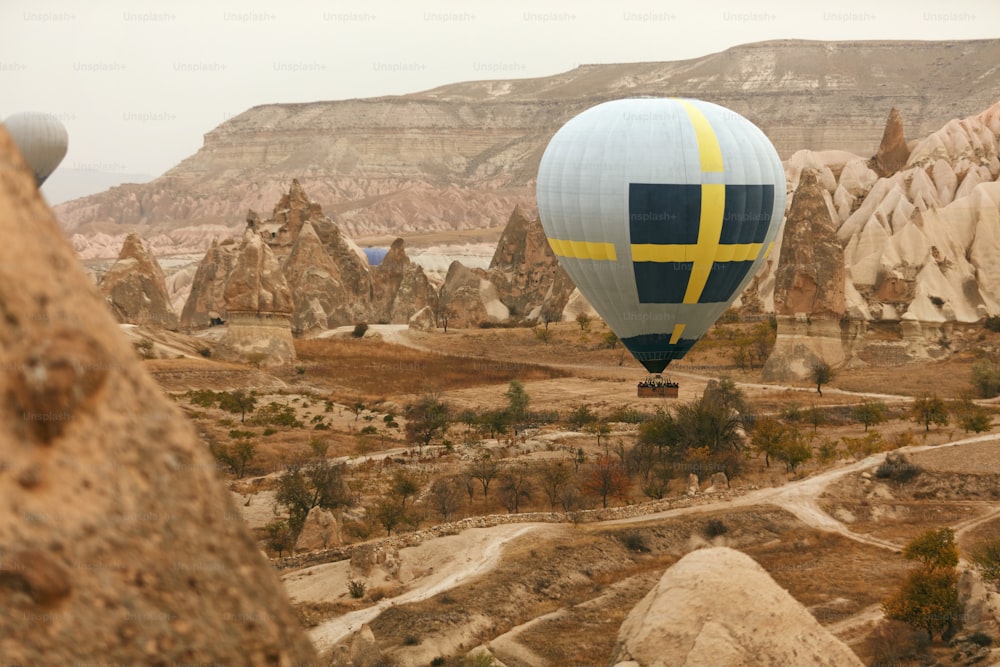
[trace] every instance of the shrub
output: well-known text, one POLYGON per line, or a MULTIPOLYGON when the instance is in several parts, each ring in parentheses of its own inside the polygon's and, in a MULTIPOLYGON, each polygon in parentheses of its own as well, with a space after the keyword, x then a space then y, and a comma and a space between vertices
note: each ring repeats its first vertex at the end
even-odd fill
POLYGON ((348 590, 352 598, 359 599, 364 596, 366 589, 366 585, 364 581, 356 580, 348 580, 348 590))
POLYGON ((722 520, 718 519, 710 519, 705 525, 703 529, 703 534, 706 538, 711 539, 722 535, 728 533, 728 528, 722 520))
POLYGON ((403 640, 403 645, 408 646, 415 646, 420 644, 420 640, 417 636, 413 635, 406 635, 403 640))
POLYGON ((364 337, 369 327, 368 323, 362 322, 358 322, 354 327, 352 332, 352 336, 356 338, 360 338, 364 337))
POLYGON ((922 471, 921 467, 908 461, 905 457, 901 456, 895 457, 887 456, 885 461, 876 469, 876 477, 880 479, 887 479, 901 484, 905 484, 919 475, 922 471))
POLYGON ((977 631, 968 637, 967 641, 982 647, 988 647, 992 645, 993 641, 992 637, 981 631, 977 631))
POLYGON ((645 541, 643 535, 637 532, 631 531, 622 535, 620 539, 628 550, 643 553, 648 553, 650 550, 645 541))
POLYGON ((1000 539, 983 540, 977 544, 971 549, 970 559, 974 565, 980 572, 984 579, 991 582, 995 582, 1000 581, 1000 539))

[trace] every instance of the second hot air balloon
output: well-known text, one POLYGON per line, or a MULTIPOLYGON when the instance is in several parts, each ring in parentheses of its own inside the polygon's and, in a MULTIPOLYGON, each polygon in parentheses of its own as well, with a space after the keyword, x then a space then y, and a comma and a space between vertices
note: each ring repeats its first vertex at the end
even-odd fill
POLYGON ((12 114, 2 122, 35 174, 36 184, 40 187, 62 161, 68 149, 68 134, 65 127, 58 118, 50 114, 39 112, 23 112, 12 114))
POLYGON ((692 99, 638 98, 609 101, 586 110, 568 121, 551 139, 540 162, 536 193, 541 222, 551 247, 575 284, 639 362, 651 373, 661 373, 672 360, 681 359, 744 289, 766 258, 780 230, 786 199, 785 176, 778 154, 764 133, 746 118, 719 105, 692 99))

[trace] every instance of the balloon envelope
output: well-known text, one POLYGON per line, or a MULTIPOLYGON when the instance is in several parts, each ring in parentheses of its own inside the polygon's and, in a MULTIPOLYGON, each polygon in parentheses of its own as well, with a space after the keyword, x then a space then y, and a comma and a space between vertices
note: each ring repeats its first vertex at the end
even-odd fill
POLYGON ((34 173, 37 185, 41 186, 48 177, 58 166, 66 154, 68 147, 68 133, 59 119, 52 115, 39 112, 24 112, 11 115, 4 121, 4 125, 34 173))
POLYGON ((681 358, 738 296, 766 258, 780 229, 786 197, 784 170, 776 151, 762 131, 742 116, 719 105, 692 99, 639 98, 611 101, 592 107, 568 121, 551 139, 540 162, 536 193, 541 222, 552 248, 574 283, 637 359, 652 373, 660 373, 672 360, 681 358))

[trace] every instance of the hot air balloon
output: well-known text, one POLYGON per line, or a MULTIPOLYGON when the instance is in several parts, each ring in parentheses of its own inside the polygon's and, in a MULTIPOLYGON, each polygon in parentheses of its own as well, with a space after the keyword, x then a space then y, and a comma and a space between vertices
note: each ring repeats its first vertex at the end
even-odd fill
POLYGON ((638 361, 652 374, 661 374, 671 361, 682 358, 741 292, 768 255, 781 226, 786 196, 784 171, 776 150, 761 130, 739 114, 718 105, 694 99, 638 98, 607 102, 588 109, 568 121, 551 139, 541 159, 537 181, 537 200, 540 219, 550 245, 574 283, 638 361))
POLYGON ((35 175, 37 185, 40 187, 48 177, 58 166, 66 154, 68 146, 68 135, 65 127, 54 115, 38 112, 23 112, 11 115, 4 122, 6 129, 16 144, 35 175))

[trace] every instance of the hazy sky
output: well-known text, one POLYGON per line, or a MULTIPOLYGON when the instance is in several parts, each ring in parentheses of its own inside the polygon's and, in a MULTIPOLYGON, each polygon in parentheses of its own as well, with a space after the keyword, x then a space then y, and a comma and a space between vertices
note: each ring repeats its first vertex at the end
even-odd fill
POLYGON ((61 168, 123 174, 160 174, 201 147, 202 135, 230 117, 256 105, 278 102, 299 102, 409 93, 457 81, 547 76, 587 63, 678 60, 709 54, 740 43, 779 38, 833 39, 966 39, 1000 37, 1000 2, 993 0, 815 3, 799 0, 748 2, 703 0, 692 2, 636 1, 484 0, 256 1, 177 0, 172 2, 0 0, 0 119, 16 111, 43 110, 58 115, 69 129, 71 148, 61 168))

